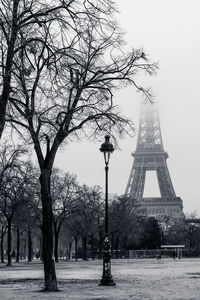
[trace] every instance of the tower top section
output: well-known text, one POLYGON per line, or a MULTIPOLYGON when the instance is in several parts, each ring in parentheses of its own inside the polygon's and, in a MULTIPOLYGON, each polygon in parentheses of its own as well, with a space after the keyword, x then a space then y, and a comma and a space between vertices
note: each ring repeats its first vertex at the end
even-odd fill
POLYGON ((140 119, 139 124, 138 134, 137 145, 135 154, 151 152, 164 152, 161 133, 159 117, 157 104, 156 102, 144 101, 141 105, 140 119))

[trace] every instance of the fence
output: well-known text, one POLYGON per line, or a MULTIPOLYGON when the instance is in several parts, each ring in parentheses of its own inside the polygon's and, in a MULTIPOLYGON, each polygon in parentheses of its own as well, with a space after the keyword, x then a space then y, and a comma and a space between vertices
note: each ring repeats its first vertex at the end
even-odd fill
POLYGON ((172 257, 176 256, 180 258, 183 257, 197 257, 199 256, 196 250, 183 249, 179 252, 177 252, 173 249, 156 249, 154 250, 129 250, 129 258, 153 258, 157 257, 161 255, 163 258, 168 257, 172 257))
MULTIPOLYGON (((196 250, 182 249, 182 251, 178 253, 176 253, 174 249, 154 249, 152 250, 117 250, 119 251, 114 250, 112 251, 111 256, 112 259, 123 258, 137 259, 148 258, 155 258, 161 255, 163 257, 161 258, 174 257, 175 254, 175 256, 180 258, 183 257, 197 257, 200 255, 199 254, 196 250)), ((98 251, 94 251, 93 256, 91 251, 87 251, 87 258, 90 259, 101 259, 103 254, 103 252, 100 256, 98 251)), ((81 250, 78 254, 78 258, 82 260, 82 255, 81 250)), ((72 259, 75 259, 75 254, 73 251, 72 255, 72 259)))

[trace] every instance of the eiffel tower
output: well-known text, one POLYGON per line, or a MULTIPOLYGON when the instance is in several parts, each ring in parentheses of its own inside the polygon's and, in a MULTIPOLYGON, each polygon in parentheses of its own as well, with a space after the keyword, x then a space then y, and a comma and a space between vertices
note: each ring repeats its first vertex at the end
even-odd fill
POLYGON ((125 196, 135 200, 136 206, 138 203, 141 210, 141 212, 146 212, 147 216, 155 217, 157 219, 161 221, 166 217, 173 218, 184 218, 182 201, 180 197, 176 197, 175 191, 173 187, 166 161, 168 154, 164 151, 161 133, 159 117, 157 105, 156 103, 151 103, 146 101, 142 103, 141 108, 139 126, 136 150, 132 155, 134 159, 128 182, 125 192, 125 196), (144 191, 146 172, 152 170, 156 171, 159 189, 161 197, 151 197, 145 198, 143 197, 144 191))

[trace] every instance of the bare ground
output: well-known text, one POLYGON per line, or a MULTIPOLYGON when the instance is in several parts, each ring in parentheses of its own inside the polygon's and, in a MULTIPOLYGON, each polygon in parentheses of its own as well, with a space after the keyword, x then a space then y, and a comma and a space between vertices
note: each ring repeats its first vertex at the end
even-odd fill
POLYGON ((13 263, 13 267, 0 266, 0 300, 30 300, 34 299, 41 300, 45 299, 52 300, 62 299, 79 300, 110 300, 114 299, 119 300, 133 299, 152 300, 171 300, 175 299, 184 300, 200 300, 200 259, 187 259, 175 260, 167 258, 160 261, 153 259, 126 259, 112 260, 112 274, 117 286, 109 287, 98 286, 102 273, 102 261, 97 260, 84 262, 83 261, 75 262, 61 262, 56 265, 57 271, 57 277, 60 291, 56 293, 47 293, 41 292, 43 285, 43 265, 37 262, 29 263, 13 263))

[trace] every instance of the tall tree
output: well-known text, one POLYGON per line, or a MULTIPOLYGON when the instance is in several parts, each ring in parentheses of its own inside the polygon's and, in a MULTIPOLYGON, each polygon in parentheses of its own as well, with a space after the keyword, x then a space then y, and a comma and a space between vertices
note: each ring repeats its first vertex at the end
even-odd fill
MULTIPOLYGON (((21 128, 26 130, 28 138, 32 140, 40 169, 40 177, 43 223, 43 250, 45 281, 45 290, 52 291, 58 291, 54 262, 52 258, 53 252, 53 242, 52 225, 53 219, 51 189, 51 174, 55 158, 58 150, 65 140, 68 142, 84 135, 93 136, 111 131, 122 135, 132 128, 132 122, 122 116, 113 103, 113 89, 128 84, 132 84, 147 97, 151 97, 149 90, 139 86, 135 80, 136 74, 141 71, 154 75, 157 65, 149 63, 142 49, 125 51, 123 36, 116 23, 113 14, 115 10, 114 3, 108 0, 82 1, 66 1, 58 0, 46 2, 26 0, 28 1, 19 1, 21 5, 15 13, 17 17, 16 25, 18 36, 13 58, 11 88, 8 96, 9 102, 9 110, 7 119, 24 138, 25 135, 21 128)), ((9 5, 5 5, 4 8, 6 13, 2 14, 2 47, 5 54, 8 47, 7 37, 10 27, 10 16, 13 12, 9 5)), ((3 71, 7 54, 1 56, 3 71)), ((3 0, 8 4, 12 0, 3 0)))
POLYGON ((53 19, 54 21, 56 14, 59 20, 60 11, 65 10, 67 11, 69 15, 73 12, 73 5, 76 0, 66 1, 56 1, 52 4, 35 0, 37 1, 27 0, 29 1, 15 0, 2 0, 0 8, 0 38, 1 42, 0 47, 1 58, 0 67, 0 137, 1 139, 5 124, 5 119, 7 105, 9 100, 9 96, 12 89, 12 83, 13 65, 15 65, 15 58, 18 57, 23 47, 31 47, 35 40, 39 40, 42 42, 41 26, 45 23, 48 29, 49 23, 51 23, 53 19), (35 28, 34 32, 31 28, 35 28), (29 31, 29 35, 25 34, 29 31), (26 33, 23 34, 24 30, 26 33))

